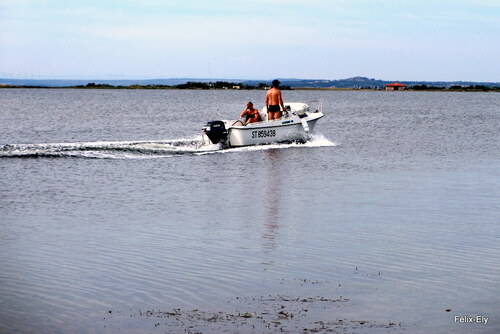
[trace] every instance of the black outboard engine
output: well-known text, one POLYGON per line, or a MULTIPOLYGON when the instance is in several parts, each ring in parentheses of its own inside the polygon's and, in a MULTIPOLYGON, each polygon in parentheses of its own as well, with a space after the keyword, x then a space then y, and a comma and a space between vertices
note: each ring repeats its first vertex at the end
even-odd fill
POLYGON ((228 133, 225 127, 225 125, 223 121, 217 120, 216 121, 212 121, 207 123, 202 129, 204 133, 208 136, 210 140, 213 144, 217 144, 221 142, 225 142, 227 139, 227 135, 228 133))

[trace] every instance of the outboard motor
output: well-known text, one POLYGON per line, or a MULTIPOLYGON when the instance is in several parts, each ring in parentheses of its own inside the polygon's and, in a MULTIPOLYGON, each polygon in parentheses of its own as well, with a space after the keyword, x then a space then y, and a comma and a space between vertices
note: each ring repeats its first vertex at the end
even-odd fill
POLYGON ((203 131, 208 137, 213 144, 218 144, 218 143, 226 141, 228 132, 226 130, 224 122, 219 120, 215 120, 217 121, 212 121, 207 123, 202 129, 203 131))

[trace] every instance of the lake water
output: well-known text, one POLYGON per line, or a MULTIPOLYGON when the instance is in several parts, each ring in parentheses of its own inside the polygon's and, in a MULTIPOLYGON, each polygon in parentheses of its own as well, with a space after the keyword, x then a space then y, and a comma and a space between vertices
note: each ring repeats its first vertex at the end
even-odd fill
POLYGON ((500 141, 500 93, 333 91, 284 91, 285 102, 324 99, 325 117, 317 123, 313 139, 305 144, 284 144, 222 150, 213 145, 200 145, 200 131, 206 120, 236 118, 250 100, 260 109, 264 99, 264 91, 1 89, 0 98, 0 333, 250 333, 337 331, 359 333, 500 333, 500 141), (487 324, 454 322, 457 315, 489 318, 487 324))

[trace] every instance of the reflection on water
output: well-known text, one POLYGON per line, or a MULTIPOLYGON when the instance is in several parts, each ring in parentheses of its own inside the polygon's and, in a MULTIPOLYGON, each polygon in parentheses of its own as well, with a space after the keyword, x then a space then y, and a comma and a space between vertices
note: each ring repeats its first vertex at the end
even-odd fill
POLYGON ((264 228, 262 236, 263 242, 263 248, 266 253, 275 249, 279 231, 279 217, 281 210, 283 192, 282 189, 282 184, 283 178, 281 174, 282 172, 282 160, 283 154, 281 149, 275 149, 266 151, 266 161, 268 162, 266 170, 266 180, 265 217, 264 228))

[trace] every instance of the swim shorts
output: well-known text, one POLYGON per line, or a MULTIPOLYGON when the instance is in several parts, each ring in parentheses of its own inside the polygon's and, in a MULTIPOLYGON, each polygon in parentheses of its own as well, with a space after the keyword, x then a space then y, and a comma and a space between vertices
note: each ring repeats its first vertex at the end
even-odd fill
POLYGON ((250 120, 248 119, 252 119, 257 116, 254 114, 247 114, 246 117, 246 121, 250 120))
POLYGON ((280 112, 281 110, 280 111, 280 106, 278 105, 269 105, 268 107, 268 111, 271 112, 280 112))

